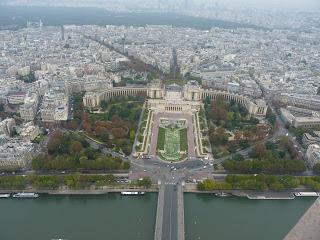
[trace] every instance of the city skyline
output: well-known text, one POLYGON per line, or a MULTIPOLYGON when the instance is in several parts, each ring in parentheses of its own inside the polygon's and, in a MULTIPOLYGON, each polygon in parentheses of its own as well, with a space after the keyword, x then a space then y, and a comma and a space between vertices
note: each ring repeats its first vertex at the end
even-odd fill
POLYGON ((228 1, 232 8, 225 7, 217 1, 165 0, 33 1, 14 0, 0 7, 0 208, 5 217, 0 220, 3 239, 78 239, 186 240, 197 239, 242 240, 271 239, 299 240, 320 238, 320 187, 320 14, 316 11, 318 3, 311 1, 300 9, 301 1, 292 2, 286 12, 278 11, 289 4, 287 0, 271 1, 261 7, 262 0, 228 1))

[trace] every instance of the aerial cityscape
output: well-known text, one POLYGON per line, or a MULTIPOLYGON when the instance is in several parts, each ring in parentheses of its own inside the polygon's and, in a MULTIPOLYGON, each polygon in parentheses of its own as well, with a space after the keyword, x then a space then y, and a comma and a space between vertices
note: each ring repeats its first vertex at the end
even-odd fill
POLYGON ((126 239, 141 240, 280 239, 291 240, 320 239, 320 24, 320 4, 316 1, 279 1, 247 0, 247 5, 235 0, 151 0, 80 0, 33 1, 7 0, 0 3, 0 208, 4 214, 13 216, 0 221, 5 239, 126 239), (37 225, 37 230, 31 232, 28 224, 37 225), (12 231, 14 225, 22 231, 12 231))

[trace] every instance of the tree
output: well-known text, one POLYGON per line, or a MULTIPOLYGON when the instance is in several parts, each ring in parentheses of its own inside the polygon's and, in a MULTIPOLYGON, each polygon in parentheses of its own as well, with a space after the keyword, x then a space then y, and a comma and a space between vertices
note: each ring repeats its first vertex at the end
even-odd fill
POLYGON ((244 159, 243 155, 239 154, 235 154, 232 159, 232 160, 239 161, 244 161, 244 159))
POLYGON ((58 149, 60 145, 60 142, 62 138, 62 133, 59 131, 54 131, 50 137, 50 138, 47 145, 48 152, 51 154, 55 153, 58 149))
POLYGON ((226 132, 224 128, 217 128, 215 132, 210 134, 210 141, 214 144, 226 144, 228 141, 228 134, 227 136, 226 132))
POLYGON ((264 127, 262 126, 257 126, 256 133, 257 138, 259 139, 263 139, 264 138, 266 133, 264 127))
POLYGON ((238 142, 242 139, 242 132, 237 131, 237 132, 234 133, 234 139, 237 143, 238 142))
POLYGON ((83 128, 85 131, 86 132, 90 134, 92 132, 92 128, 91 123, 89 120, 84 120, 82 124, 83 128))
POLYGON ((77 141, 74 141, 71 145, 71 149, 70 149, 72 153, 79 154, 81 151, 83 147, 82 146, 81 142, 77 141))
POLYGON ((320 174, 320 163, 316 163, 313 167, 313 171, 317 174, 320 174))
POLYGON ((113 128, 112 131, 112 135, 116 138, 123 138, 127 135, 125 130, 122 128, 113 128))
POLYGON ((243 136, 245 140, 250 140, 254 137, 253 136, 252 132, 248 129, 247 129, 243 132, 243 136))
POLYGON ((115 115, 115 116, 112 117, 111 122, 112 120, 112 125, 116 127, 120 127, 123 126, 123 122, 121 118, 120 117, 115 115))
POLYGON ((249 140, 240 140, 239 142, 239 146, 243 149, 249 148, 250 146, 249 142, 247 141, 249 140))
POLYGON ((135 138, 135 132, 136 131, 132 130, 130 132, 130 140, 134 140, 135 138))
POLYGON ((106 127, 98 126, 95 129, 95 133, 101 140, 105 142, 108 141, 109 137, 109 132, 107 128, 106 127))
POLYGON ((211 118, 217 121, 223 120, 227 120, 227 114, 228 114, 227 110, 226 110, 223 102, 218 101, 214 101, 211 103, 210 110, 211 108, 210 114, 211 118))
POLYGON ((235 153, 237 149, 237 147, 235 143, 233 142, 229 142, 228 144, 228 148, 227 146, 229 152, 231 153, 235 153))
POLYGON ((273 142, 272 141, 268 141, 267 140, 266 145, 267 150, 273 150, 277 149, 277 145, 273 142))
POLYGON ((67 126, 66 127, 71 130, 76 130, 79 124, 79 120, 75 119, 71 120, 67 122, 67 126))
POLYGON ((270 188, 271 190, 279 192, 284 190, 285 188, 283 184, 279 182, 275 182, 275 183, 270 184, 270 188))
POLYGON ((276 120, 276 114, 269 108, 268 108, 266 116, 266 118, 272 126, 275 126, 276 120))
POLYGON ((104 110, 106 110, 108 107, 108 102, 106 100, 102 100, 100 104, 101 108, 104 110))
POLYGON ((259 158, 261 159, 266 157, 268 153, 266 147, 263 143, 257 143, 259 144, 255 145, 251 153, 250 154, 251 157, 255 158, 259 158))
POLYGON ((138 181, 138 186, 146 188, 150 188, 152 184, 152 182, 150 178, 148 177, 144 177, 143 179, 138 181))

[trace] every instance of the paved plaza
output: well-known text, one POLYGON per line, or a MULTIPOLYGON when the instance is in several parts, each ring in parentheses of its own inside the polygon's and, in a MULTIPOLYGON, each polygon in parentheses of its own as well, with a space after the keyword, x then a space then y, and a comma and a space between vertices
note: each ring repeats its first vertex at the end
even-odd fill
MULTIPOLYGON (((162 113, 155 113, 154 115, 154 119, 152 129, 149 154, 153 156, 157 156, 157 143, 158 137, 159 127, 161 120, 161 119, 180 120, 186 120, 187 131, 188 151, 188 157, 194 157, 196 156, 195 151, 195 144, 194 139, 195 139, 193 126, 192 121, 192 116, 191 114, 179 113, 166 113, 160 112, 162 113)), ((179 145, 180 145, 179 141, 176 141, 179 145)), ((172 141, 176 138, 173 138, 169 141, 173 140, 172 141)), ((179 140, 179 138, 175 139, 179 140)))

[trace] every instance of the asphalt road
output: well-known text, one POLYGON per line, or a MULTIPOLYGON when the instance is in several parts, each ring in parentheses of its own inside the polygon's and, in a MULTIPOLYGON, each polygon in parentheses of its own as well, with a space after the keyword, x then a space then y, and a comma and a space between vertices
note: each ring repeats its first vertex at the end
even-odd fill
POLYGON ((165 185, 164 202, 163 218, 162 233, 162 240, 177 240, 178 238, 178 210, 177 201, 178 203, 176 187, 175 185, 165 185))

